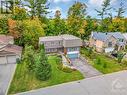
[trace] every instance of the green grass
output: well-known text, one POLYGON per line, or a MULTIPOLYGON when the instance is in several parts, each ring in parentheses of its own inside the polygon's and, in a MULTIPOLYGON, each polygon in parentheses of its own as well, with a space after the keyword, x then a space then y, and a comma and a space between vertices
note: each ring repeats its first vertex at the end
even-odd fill
POLYGON ((127 69, 127 66, 119 64, 116 59, 109 57, 108 56, 103 54, 99 54, 94 52, 89 56, 89 52, 86 48, 82 48, 81 53, 82 55, 88 59, 90 64, 94 66, 92 67, 94 67, 101 72, 105 74, 119 71, 127 69), (100 64, 97 64, 97 60, 100 59, 100 64), (104 66, 105 64, 106 66, 107 67, 104 66))
POLYGON ((52 69, 52 75, 50 79, 46 81, 41 81, 37 79, 36 78, 34 74, 27 71, 26 63, 18 64, 17 67, 16 72, 15 74, 12 82, 8 93, 11 94, 13 94, 26 91, 39 88, 45 87, 53 85, 55 85, 67 82, 78 80, 83 79, 83 75, 78 71, 74 71, 70 73, 66 73, 62 71, 57 68, 56 58, 58 57, 54 56, 49 56, 48 59, 50 65, 51 63, 52 69))

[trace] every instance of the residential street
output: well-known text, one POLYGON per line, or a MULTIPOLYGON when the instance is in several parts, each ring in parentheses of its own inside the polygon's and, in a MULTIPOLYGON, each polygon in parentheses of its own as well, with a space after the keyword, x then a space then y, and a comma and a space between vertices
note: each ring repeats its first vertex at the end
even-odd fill
POLYGON ((11 79, 12 81, 13 76, 16 66, 16 64, 9 64, 5 65, 0 65, 0 95, 6 95, 7 94, 7 90, 10 88, 8 88, 10 84, 11 79))
POLYGON ((72 62, 73 66, 79 70, 84 76, 86 78, 97 76, 103 74, 97 70, 89 64, 87 62, 85 59, 86 58, 81 57, 80 59, 72 60, 72 62))
POLYGON ((16 94, 19 95, 127 95, 127 71, 120 71, 122 72, 118 72, 110 74, 99 76, 95 77, 82 80, 74 82, 66 83, 50 87, 38 89, 39 90, 34 90, 22 93, 16 94))

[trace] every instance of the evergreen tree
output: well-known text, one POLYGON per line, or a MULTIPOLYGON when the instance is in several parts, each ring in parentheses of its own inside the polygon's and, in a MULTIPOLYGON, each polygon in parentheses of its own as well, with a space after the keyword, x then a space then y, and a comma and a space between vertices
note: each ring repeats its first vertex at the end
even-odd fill
POLYGON ((35 67, 34 53, 34 49, 33 46, 30 46, 26 45, 25 48, 25 52, 23 56, 23 59, 26 63, 27 61, 27 67, 29 71, 34 71, 35 67))
POLYGON ((48 6, 47 4, 46 6, 47 0, 25 0, 24 1, 28 3, 25 5, 25 6, 29 8, 31 10, 29 11, 31 18, 32 16, 32 19, 36 16, 40 17, 39 18, 43 16, 49 12, 47 12, 48 6))
POLYGON ((36 69, 35 70, 37 79, 45 81, 43 80, 45 80, 49 79, 51 76, 51 66, 52 65, 48 64, 48 62, 47 58, 45 54, 44 45, 40 45, 40 52, 36 57, 36 69))
POLYGON ((123 5, 123 2, 121 0, 120 7, 118 9, 117 11, 116 9, 117 15, 116 17, 118 18, 122 18, 124 13, 125 13, 125 9, 126 10, 123 5))
POLYGON ((99 17, 100 15, 102 21, 104 18, 104 16, 109 15, 108 11, 111 9, 110 4, 111 0, 104 0, 102 5, 102 9, 100 10, 95 9, 97 12, 99 17))

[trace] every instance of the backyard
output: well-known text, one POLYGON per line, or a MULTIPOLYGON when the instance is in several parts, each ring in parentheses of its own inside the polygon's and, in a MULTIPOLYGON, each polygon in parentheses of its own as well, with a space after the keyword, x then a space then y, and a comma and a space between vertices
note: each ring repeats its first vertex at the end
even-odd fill
POLYGON ((32 73, 28 72, 26 64, 28 63, 26 63, 18 64, 17 67, 16 72, 15 74, 12 82, 8 93, 11 94, 13 94, 26 91, 39 88, 55 85, 67 82, 79 80, 84 78, 82 74, 78 71, 77 70, 70 72, 72 73, 67 73, 62 71, 57 68, 58 66, 58 64, 56 60, 57 60, 57 56, 49 56, 48 59, 50 65, 51 63, 52 71, 52 75, 50 79, 46 81, 41 81, 37 79, 36 78, 34 74, 35 73, 32 73))
POLYGON ((115 72, 122 70, 126 70, 127 68, 127 67, 126 63, 121 63, 123 64, 118 63, 117 59, 113 58, 110 57, 101 53, 101 54, 94 52, 88 50, 90 49, 86 48, 82 48, 81 51, 82 56, 86 57, 89 62, 89 64, 90 64, 94 67, 101 72, 105 74, 115 72))

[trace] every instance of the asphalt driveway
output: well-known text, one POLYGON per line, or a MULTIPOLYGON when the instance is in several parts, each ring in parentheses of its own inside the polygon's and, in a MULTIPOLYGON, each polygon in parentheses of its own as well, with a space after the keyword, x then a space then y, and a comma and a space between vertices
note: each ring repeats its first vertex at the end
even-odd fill
POLYGON ((86 78, 97 76, 103 74, 97 70, 89 64, 87 62, 85 58, 83 57, 82 57, 79 59, 72 60, 72 62, 73 66, 81 72, 84 76, 86 78))
POLYGON ((7 93, 7 91, 9 87, 11 81, 13 77, 16 66, 16 64, 8 64, 6 65, 0 65, 0 95, 6 95, 7 93))

